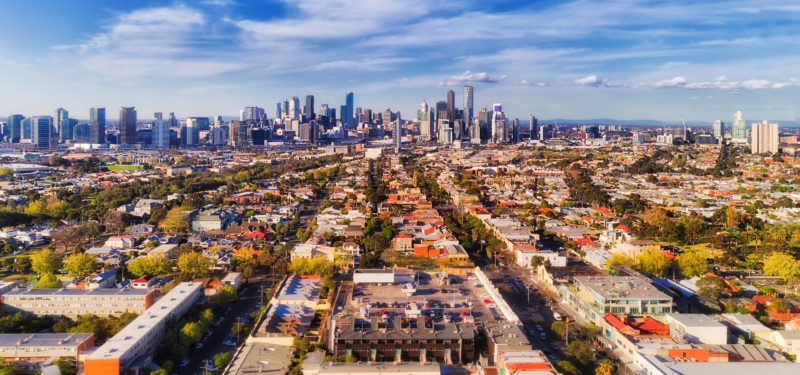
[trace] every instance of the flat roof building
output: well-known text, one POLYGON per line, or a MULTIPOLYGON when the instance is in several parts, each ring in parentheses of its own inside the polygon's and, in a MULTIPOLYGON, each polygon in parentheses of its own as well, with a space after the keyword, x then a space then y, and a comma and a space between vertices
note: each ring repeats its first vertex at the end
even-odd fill
POLYGON ((28 362, 45 361, 51 358, 60 357, 77 359, 81 353, 93 347, 94 341, 94 333, 22 333, 20 334, 0 334, 0 357, 7 361, 24 361, 28 362))
POLYGON ((645 278, 633 276, 576 276, 571 287, 563 286, 562 294, 570 307, 578 313, 578 318, 602 326, 603 317, 608 313, 631 316, 663 315, 671 312, 673 301, 671 297, 660 291, 645 278))
POLYGON ((109 288, 87 289, 33 289, 17 289, 8 291, 2 294, 2 300, 3 310, 11 313, 20 312, 38 315, 62 315, 70 317, 87 314, 92 314, 100 316, 118 315, 126 312, 140 314, 152 305, 155 295, 155 290, 139 289, 113 289, 109 288))
POLYGON ((85 375, 98 375, 119 374, 128 369, 145 368, 150 362, 153 351, 161 340, 168 324, 175 322, 183 315, 197 302, 203 298, 203 284, 194 282, 184 282, 179 284, 168 293, 162 297, 152 306, 91 354, 85 361, 85 375))

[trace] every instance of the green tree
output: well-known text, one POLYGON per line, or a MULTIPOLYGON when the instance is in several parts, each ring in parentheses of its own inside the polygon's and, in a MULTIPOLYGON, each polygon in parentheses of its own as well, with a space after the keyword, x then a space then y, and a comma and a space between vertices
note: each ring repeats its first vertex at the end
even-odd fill
POLYGON ((191 345, 193 345, 198 342, 199 342, 203 335, 203 326, 195 322, 188 322, 181 328, 180 332, 181 336, 191 345))
POLYGON ((567 327, 566 323, 564 321, 556 320, 558 321, 553 321, 553 323, 551 323, 550 328, 555 334, 562 338, 565 338, 567 327))
POLYGON ((13 172, 10 168, 4 167, 0 167, 0 177, 4 177, 9 176, 13 174, 13 172))
POLYGON ((637 268, 642 271, 657 276, 663 276, 669 268, 671 262, 667 256, 659 250, 654 249, 650 249, 643 252, 636 258, 637 264, 637 268))
POLYGON ((66 257, 64 261, 64 266, 69 276, 76 277, 82 277, 87 275, 94 271, 97 267, 94 257, 89 254, 83 253, 77 253, 66 257))
POLYGON ((154 370, 150 371, 149 375, 167 375, 169 374, 167 370, 163 368, 161 368, 154 370))
POLYGON ((592 355, 592 345, 588 341, 582 340, 576 340, 570 342, 567 348, 567 350, 580 364, 585 366, 591 361, 592 355))
POLYGON ((224 368, 228 363, 231 359, 232 356, 229 352, 225 351, 214 355, 214 363, 217 368, 224 368))
POLYGON ((180 271, 189 278, 193 278, 204 277, 208 275, 210 267, 213 265, 212 261, 201 254, 193 251, 189 251, 180 255, 177 262, 177 266, 180 271))
POLYGON ((171 262, 165 257, 161 255, 153 254, 151 255, 141 256, 134 259, 127 264, 127 268, 130 273, 137 277, 140 277, 146 275, 153 275, 158 276, 165 275, 171 272, 172 268, 171 262))
POLYGON ((568 361, 564 360, 560 360, 555 363, 555 366, 559 373, 566 375, 581 375, 581 372, 575 365, 568 361))
POLYGON ((44 273, 46 274, 41 274, 34 288, 61 288, 63 285, 54 274, 50 273, 44 273))
POLYGON ((705 256, 699 252, 696 251, 692 252, 685 252, 677 256, 676 260, 679 271, 684 276, 688 278, 701 275, 707 272, 709 267, 705 256))
POLYGON ((34 272, 40 275, 47 274, 53 274, 62 267, 61 259, 59 257, 51 248, 46 248, 36 252, 31 255, 32 268, 34 272))
POLYGON ((333 262, 329 261, 325 255, 318 255, 311 258, 298 258, 292 260, 289 266, 289 271, 295 273, 303 275, 319 275, 325 278, 329 278, 333 276, 334 269, 333 262))
POLYGON ((181 233, 186 232, 189 228, 189 220, 187 215, 182 208, 178 207, 174 207, 167 212, 165 218, 158 224, 164 231, 172 233, 181 233))

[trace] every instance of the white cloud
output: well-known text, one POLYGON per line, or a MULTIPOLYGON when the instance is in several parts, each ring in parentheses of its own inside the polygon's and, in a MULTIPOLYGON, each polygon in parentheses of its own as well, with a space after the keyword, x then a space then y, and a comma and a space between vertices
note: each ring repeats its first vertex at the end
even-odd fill
POLYGON ((575 79, 573 82, 576 84, 585 86, 596 87, 603 87, 608 86, 607 78, 600 78, 594 74, 575 79))
POLYGON ((455 86, 470 83, 497 83, 506 78, 507 76, 503 75, 497 76, 493 76, 485 72, 472 72, 468 70, 463 73, 450 76, 441 82, 439 86, 455 86))
POLYGON ((539 87, 547 87, 551 86, 548 83, 544 82, 532 82, 525 79, 524 79, 520 81, 519 80, 518 85, 522 86, 539 87))
POLYGON ((373 71, 384 71, 389 70, 399 64, 414 61, 410 58, 390 57, 378 57, 376 58, 366 58, 358 60, 338 60, 322 62, 312 67, 318 70, 350 70, 373 71))
POLYGON ((800 81, 794 78, 792 78, 786 81, 774 82, 764 79, 752 79, 741 81, 727 81, 725 76, 720 76, 711 81, 691 81, 682 76, 676 76, 674 78, 658 81, 650 86, 657 88, 681 88, 694 90, 705 89, 740 90, 751 90, 778 89, 795 86, 800 86, 800 81))

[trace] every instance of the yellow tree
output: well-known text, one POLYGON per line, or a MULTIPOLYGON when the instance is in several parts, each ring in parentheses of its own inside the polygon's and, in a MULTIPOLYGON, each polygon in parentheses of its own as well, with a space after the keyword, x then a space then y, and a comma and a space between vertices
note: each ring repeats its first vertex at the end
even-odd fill
POLYGON ((187 216, 185 212, 179 207, 174 207, 168 211, 163 220, 159 224, 162 229, 167 232, 176 233, 186 232, 189 228, 189 221, 187 216))
POLYGON ((615 363, 610 359, 606 358, 600 361, 595 369, 595 375, 612 375, 615 370, 615 363))

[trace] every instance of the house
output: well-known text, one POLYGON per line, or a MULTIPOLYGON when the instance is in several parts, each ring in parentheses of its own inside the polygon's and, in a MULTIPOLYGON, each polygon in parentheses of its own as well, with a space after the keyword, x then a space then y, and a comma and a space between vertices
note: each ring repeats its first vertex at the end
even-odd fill
POLYGON ((398 233, 394 239, 394 250, 401 253, 410 253, 413 249, 413 245, 414 235, 407 233, 398 233))
POLYGON ((800 358, 800 331, 786 330, 781 330, 777 331, 773 331, 770 335, 770 341, 778 346, 783 351, 789 354, 800 358))
POLYGON ((143 276, 136 279, 131 282, 132 287, 136 289, 146 289, 151 287, 155 285, 157 280, 156 276, 148 275, 143 276))
POLYGON ((233 222, 234 216, 230 211, 222 209, 210 209, 196 213, 193 217, 191 226, 193 231, 199 232, 225 229, 229 225, 233 222))
POLYGON ((116 271, 113 270, 100 273, 95 273, 87 277, 88 282, 87 287, 88 289, 107 288, 111 288, 115 286, 116 282, 116 271))
POLYGON ((112 236, 107 239, 103 246, 108 248, 115 249, 128 249, 134 247, 135 241, 133 237, 129 235, 120 235, 118 236, 112 236))
POLYGON ((297 245, 292 249, 291 256, 291 260, 298 259, 309 259, 318 256, 325 256, 329 261, 333 261, 335 253, 335 248, 328 246, 311 243, 307 241, 307 243, 297 245))

